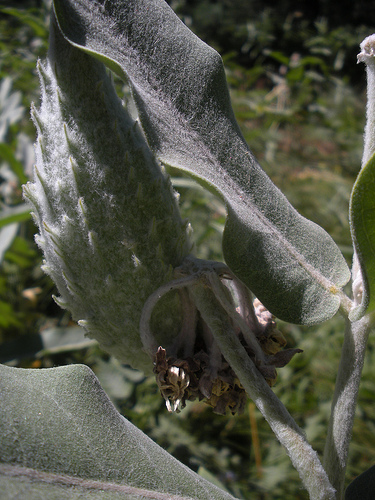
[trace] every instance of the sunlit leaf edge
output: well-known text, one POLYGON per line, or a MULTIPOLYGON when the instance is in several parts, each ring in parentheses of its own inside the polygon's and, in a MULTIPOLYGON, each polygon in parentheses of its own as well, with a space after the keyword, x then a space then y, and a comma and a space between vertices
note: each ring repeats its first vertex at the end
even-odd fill
POLYGON ((350 225, 353 244, 355 251, 357 255, 363 280, 363 288, 362 303, 353 309, 348 317, 352 321, 359 320, 364 314, 374 311, 375 307, 375 153, 362 168, 354 184, 350 200, 349 215, 350 225))

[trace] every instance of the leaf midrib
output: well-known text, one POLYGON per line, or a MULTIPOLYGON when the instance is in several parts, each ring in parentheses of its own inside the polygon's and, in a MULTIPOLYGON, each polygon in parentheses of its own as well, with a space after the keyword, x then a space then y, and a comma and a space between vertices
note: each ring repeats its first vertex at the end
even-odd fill
POLYGON ((16 465, 0 464, 0 474, 10 477, 16 477, 28 480, 31 482, 38 482, 56 485, 69 486, 75 486, 87 490, 94 490, 118 492, 152 500, 195 500, 191 497, 187 497, 160 492, 156 492, 151 490, 105 481, 101 481, 48 472, 16 465))

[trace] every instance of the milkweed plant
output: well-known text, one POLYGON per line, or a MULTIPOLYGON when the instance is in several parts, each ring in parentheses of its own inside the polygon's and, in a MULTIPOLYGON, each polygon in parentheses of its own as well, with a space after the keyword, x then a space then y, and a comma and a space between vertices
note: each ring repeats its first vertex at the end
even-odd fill
MULTIPOLYGON (((368 335, 375 322, 375 34, 363 40, 358 60, 367 64, 368 102, 362 166, 351 195, 349 214, 354 253, 351 272, 335 241, 319 226, 301 216, 266 175, 247 146, 233 115, 221 57, 188 29, 163 0, 54 0, 48 58, 37 63, 42 95, 40 109, 32 108, 32 117, 37 130, 35 178, 23 187, 39 232, 36 240, 44 255, 43 269, 56 283, 60 295, 56 299, 100 346, 123 362, 154 376, 169 412, 179 412, 190 400, 204 401, 218 414, 241 413, 248 397, 253 400, 289 456, 311 499, 344 499, 344 478, 358 392, 368 335), (324 454, 321 461, 290 414, 272 390, 278 370, 302 350, 286 348, 286 340, 277 328, 276 319, 309 326, 328 320, 339 311, 347 320, 324 454), (182 170, 225 201, 227 215, 222 244, 225 263, 197 259, 192 246, 189 222, 181 219, 178 200, 167 173, 168 166, 182 170), (117 74, 129 85, 138 116, 128 110, 116 94, 108 69, 117 74), (342 290, 352 280, 350 297, 342 290)), ((356 480, 348 487, 345 498, 356 498, 361 487, 356 480)), ((222 498, 223 492, 210 493, 209 498, 222 498)), ((365 484, 375 475, 369 470, 365 484)))

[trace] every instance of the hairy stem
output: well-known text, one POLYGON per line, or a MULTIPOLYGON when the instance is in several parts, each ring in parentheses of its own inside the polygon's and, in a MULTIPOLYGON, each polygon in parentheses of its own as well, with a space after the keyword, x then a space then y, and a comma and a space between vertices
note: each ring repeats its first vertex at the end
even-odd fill
POLYGON ((364 139, 364 150, 362 160, 362 168, 368 162, 375 151, 375 35, 371 35, 364 40, 360 45, 361 51, 358 55, 358 62, 363 62, 366 64, 367 82, 367 112, 364 139))
POLYGON ((224 286, 218 276, 215 272, 211 272, 208 276, 209 281, 216 298, 232 320, 234 324, 238 326, 240 329, 248 346, 252 349, 254 353, 259 360, 264 361, 265 357, 263 352, 258 342, 254 333, 245 320, 236 310, 230 302, 228 301, 224 292, 224 286))
POLYGON ((232 367, 248 395, 255 403, 271 427, 277 438, 285 448, 300 476, 312 500, 330 500, 335 498, 335 491, 329 481, 316 453, 307 441, 303 433, 285 407, 272 391, 249 357, 233 329, 229 318, 226 312, 216 299, 212 291, 206 286, 199 284, 190 288, 196 304, 203 318, 211 330, 226 360, 232 367))
POLYGON ((153 356, 157 350, 158 344, 150 329, 150 321, 152 312, 155 306, 162 296, 171 291, 177 289, 185 288, 186 286, 198 281, 198 277, 194 275, 191 275, 171 281, 161 286, 153 293, 149 296, 144 305, 141 316, 139 329, 142 343, 145 351, 151 356, 153 356))
POLYGON ((352 323, 347 319, 345 335, 332 404, 332 408, 324 454, 324 467, 332 484, 337 490, 337 498, 341 499, 343 495, 346 464, 351 436, 358 393, 369 331, 373 323, 370 315, 366 315, 359 321, 352 323))
MULTIPOLYGON (((369 332, 374 323, 372 315, 367 314, 358 321, 351 322, 347 318, 344 340, 332 404, 332 408, 324 454, 324 466, 332 483, 337 490, 337 495, 339 499, 343 498, 346 464, 351 437, 357 400, 367 341, 369 332)), ((364 150, 362 160, 362 167, 364 167, 374 153, 375 145, 375 34, 364 40, 361 44, 361 50, 357 61, 366 63, 367 81, 367 116, 364 139, 364 150)), ((356 244, 355 227, 352 226, 352 232, 355 249, 352 269, 354 306, 359 306, 363 300, 363 278, 359 256, 356 252, 356 244)))

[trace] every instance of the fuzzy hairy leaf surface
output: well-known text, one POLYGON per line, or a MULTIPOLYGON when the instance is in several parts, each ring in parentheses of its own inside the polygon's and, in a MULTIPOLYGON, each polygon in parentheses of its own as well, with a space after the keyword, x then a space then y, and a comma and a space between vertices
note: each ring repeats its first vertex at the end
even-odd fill
POLYGON ((0 364, 0 482, 2 499, 23 498, 75 499, 83 497, 113 499, 119 498, 164 500, 168 499, 229 500, 234 498, 202 478, 172 457, 118 413, 106 395, 92 371, 84 365, 76 365, 40 370, 11 368, 0 364))
POLYGON ((339 306, 338 290, 349 281, 349 271, 341 253, 331 238, 322 228, 300 216, 271 181, 254 158, 241 134, 232 110, 222 62, 219 55, 194 35, 177 17, 163 0, 115 0, 110 2, 91 0, 54 0, 54 6, 59 25, 65 37, 73 44, 103 61, 111 69, 130 82, 142 125, 152 150, 162 162, 184 170, 221 195, 226 200, 228 216, 223 238, 223 248, 226 261, 232 270, 276 316, 290 322, 310 324, 326 320, 336 312, 339 306))
POLYGON ((351 319, 356 320, 366 312, 372 312, 375 308, 375 199, 374 195, 375 191, 375 154, 361 170, 354 185, 351 197, 350 206, 350 218, 352 237, 355 250, 358 257, 362 278, 362 303, 351 311, 351 319))

